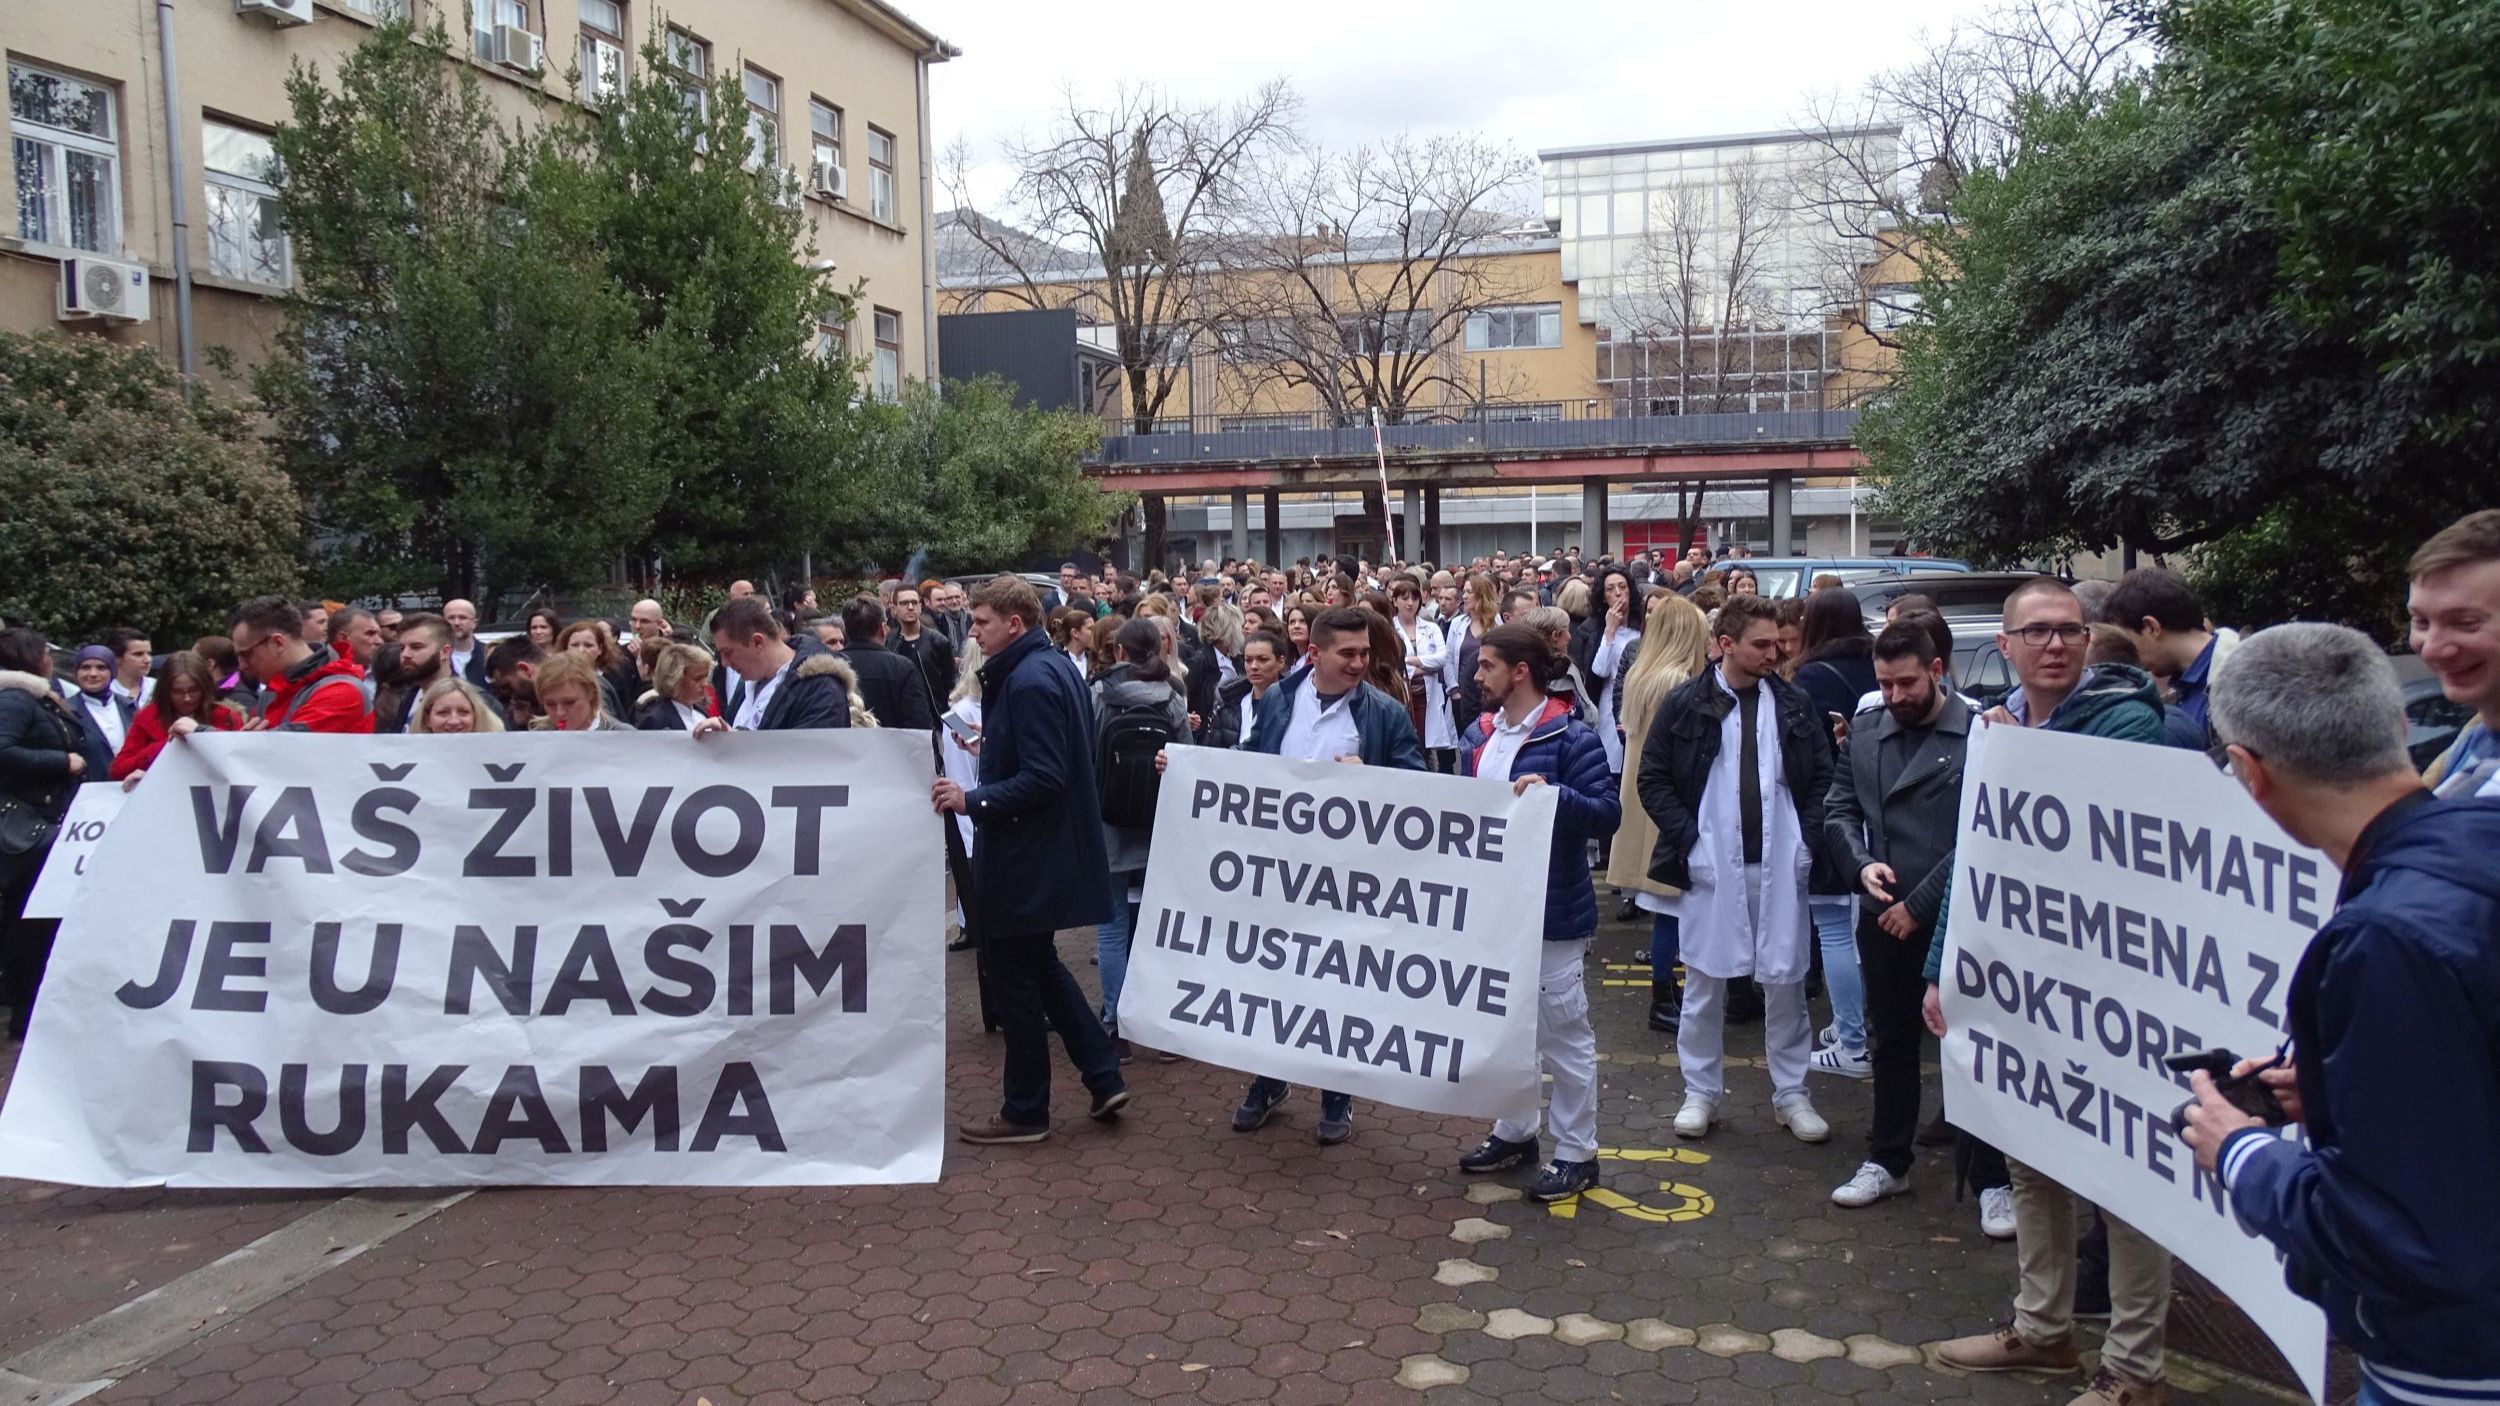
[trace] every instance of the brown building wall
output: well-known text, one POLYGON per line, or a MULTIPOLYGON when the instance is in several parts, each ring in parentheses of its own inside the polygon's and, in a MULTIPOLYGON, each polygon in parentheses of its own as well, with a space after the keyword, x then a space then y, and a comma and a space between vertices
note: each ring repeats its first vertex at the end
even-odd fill
MULTIPOLYGON (((902 315, 904 375, 926 375, 934 366, 920 57, 932 40, 871 0, 686 0, 665 9, 665 19, 710 43, 715 74, 735 75, 749 62, 780 79, 784 160, 801 165, 808 150, 811 95, 842 107, 850 200, 843 204, 812 196, 806 201, 820 256, 836 260, 839 281, 867 280, 851 353, 866 356, 873 336, 868 307, 883 307, 902 315), (896 209, 890 222, 869 218, 869 126, 896 137, 896 209)), ((9 59, 104 83, 116 97, 122 249, 115 255, 149 267, 152 320, 138 325, 56 319, 60 250, 19 240, 15 185, 0 191, 0 326, 19 331, 59 330, 177 353, 172 230, 156 0, 17 0, 0 5, 0 43, 9 59)), ((210 273, 202 162, 202 117, 265 130, 286 118, 285 77, 298 61, 329 71, 371 32, 371 20, 358 8, 316 0, 313 23, 282 28, 235 11, 233 0, 178 0, 173 6, 196 341, 207 374, 211 349, 223 348, 246 366, 264 355, 281 318, 274 290, 210 273)), ((547 64, 538 78, 475 60, 490 95, 515 118, 529 113, 533 95, 568 101, 581 27, 578 0, 529 0, 529 19, 546 40, 547 64)), ((414 0, 420 26, 441 15, 457 37, 467 11, 455 0, 414 0)), ((630 56, 662 12, 647 3, 626 0, 630 56)))

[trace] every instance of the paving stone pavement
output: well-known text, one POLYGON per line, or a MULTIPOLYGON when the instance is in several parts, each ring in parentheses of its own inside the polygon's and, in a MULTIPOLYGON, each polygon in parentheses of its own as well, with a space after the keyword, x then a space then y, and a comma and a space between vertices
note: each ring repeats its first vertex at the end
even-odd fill
MULTIPOLYGON (((1645 1030, 1646 976, 1625 968, 1640 936, 1609 925, 1590 964, 1600 1043, 1604 1192, 1552 1209, 1519 1198, 1527 1173, 1470 1180, 1451 1163, 1483 1130, 1466 1121, 1360 1105, 1353 1142, 1326 1150, 1311 1143, 1317 1096, 1305 1089, 1260 1133, 1229 1131, 1239 1074, 1142 1056, 1129 1070, 1137 1102, 1117 1125, 1088 1123, 1063 1065, 1055 1137, 1037 1147, 950 1148, 936 1186, 728 1190, 502 1190, 482 1192, 231 1322, 205 1321, 197 1338, 89 1397, 100 1403, 661 1403, 840 1402, 1106 1406, 1176 1397, 1215 1403, 1745 1402, 1950 1401, 2061 1406, 2081 1383, 1955 1376, 1932 1368, 1919 1346, 2002 1318, 2012 1286, 2012 1250, 1978 1235, 1975 1204, 1953 1201, 1948 1158, 1926 1153, 1913 1194, 1858 1213, 1831 1208, 1827 1192, 1856 1166, 1868 1106, 1864 1084, 1817 1081, 1833 1142, 1805 1148, 1771 1123, 1757 1027, 1735 1032, 1725 1123, 1703 1143, 1678 1145, 1668 1126, 1677 1090, 1664 1039, 1645 1030)), ((0 1358, 327 1204, 322 1195, 78 1191, 0 1183, 0 1358)), ((998 1043, 979 1032, 969 957, 950 958, 949 1121, 988 1114, 997 1099, 998 1043)), ((2190 1400, 2245 1406, 2282 1397, 2180 1366, 2190 1400)), ((1060 939, 1071 966, 1091 984, 1086 933, 1060 939)))

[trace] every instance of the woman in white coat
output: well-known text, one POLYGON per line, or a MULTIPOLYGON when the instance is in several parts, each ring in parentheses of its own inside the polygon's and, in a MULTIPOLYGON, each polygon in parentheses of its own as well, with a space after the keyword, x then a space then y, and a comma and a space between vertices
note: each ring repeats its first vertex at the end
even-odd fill
POLYGON ((1423 689, 1423 735, 1421 739, 1431 771, 1451 774, 1455 769, 1457 738, 1448 700, 1446 676, 1446 636, 1440 624, 1421 618, 1422 589, 1411 577, 1400 576, 1391 583, 1390 594, 1395 611, 1394 628, 1404 649, 1408 689, 1423 689))

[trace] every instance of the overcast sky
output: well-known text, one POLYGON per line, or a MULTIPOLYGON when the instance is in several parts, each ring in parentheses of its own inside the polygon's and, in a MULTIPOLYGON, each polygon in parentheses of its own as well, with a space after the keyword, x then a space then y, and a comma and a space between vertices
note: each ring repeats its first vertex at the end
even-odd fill
POLYGON ((1289 77, 1304 98, 1306 131, 1335 147, 1401 131, 1473 131, 1522 149, 1756 131, 1793 125, 1815 94, 1854 93, 1865 75, 1914 53, 1922 30, 1939 35, 1980 0, 1781 0, 1740 4, 1671 0, 1448 0, 1428 6, 1361 0, 1267 0, 1260 4, 1114 3, 1088 6, 1015 0, 898 0, 905 12, 966 52, 934 70, 932 121, 941 151, 960 135, 986 165, 976 176, 977 194, 992 203, 1007 176, 995 157, 1001 135, 1044 132, 1063 88, 1106 95, 1122 82, 1153 82, 1184 101, 1210 101, 1246 93, 1269 76, 1289 77))

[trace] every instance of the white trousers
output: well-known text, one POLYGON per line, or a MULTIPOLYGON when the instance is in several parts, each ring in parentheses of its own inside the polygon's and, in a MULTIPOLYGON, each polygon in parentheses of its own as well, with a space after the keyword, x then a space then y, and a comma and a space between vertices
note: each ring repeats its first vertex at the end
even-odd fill
MULTIPOLYGON (((1588 941, 1584 940, 1540 942, 1538 1050, 1542 1067, 1551 1077, 1549 1118, 1556 1138, 1555 1159, 1566 1161, 1590 1161, 1596 1158, 1596 1045, 1590 1019, 1583 964, 1588 941)), ((1524 1141, 1538 1136, 1539 1122, 1533 1107, 1524 1119, 1503 1119, 1494 1124, 1493 1135, 1506 1141, 1524 1141)))
MULTIPOLYGON (((1687 967, 1677 1050, 1687 1094, 1697 1094, 1716 1102, 1724 1098, 1723 1058, 1727 979, 1708 976, 1687 967)), ((1776 1107, 1807 1097, 1806 1079, 1811 1053, 1812 1033, 1804 980, 1788 983, 1761 983, 1765 1001, 1765 1045, 1776 1107)))

